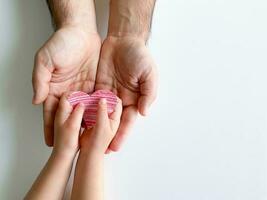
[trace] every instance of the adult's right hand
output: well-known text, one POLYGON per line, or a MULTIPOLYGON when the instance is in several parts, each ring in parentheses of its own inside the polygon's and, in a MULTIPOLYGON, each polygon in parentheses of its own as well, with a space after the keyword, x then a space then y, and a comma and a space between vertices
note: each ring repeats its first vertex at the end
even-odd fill
POLYGON ((32 81, 34 93, 33 100, 33 104, 39 104, 43 103, 44 127, 45 139, 47 146, 53 146, 53 126, 55 114, 60 96, 65 92, 73 90, 80 90, 88 93, 93 92, 94 88, 97 67, 101 45, 101 40, 97 32, 88 32, 83 30, 83 28, 74 26, 66 26, 68 27, 63 27, 56 31, 44 45, 36 52, 32 81))

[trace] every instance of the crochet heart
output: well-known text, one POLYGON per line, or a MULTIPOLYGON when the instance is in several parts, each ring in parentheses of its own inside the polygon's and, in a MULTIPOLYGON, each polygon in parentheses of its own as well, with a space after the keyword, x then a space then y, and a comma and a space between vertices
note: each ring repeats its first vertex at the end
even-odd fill
POLYGON ((77 104, 82 103, 85 105, 85 111, 83 117, 83 124, 85 128, 89 128, 96 124, 96 117, 98 105, 98 103, 101 98, 105 98, 107 102, 107 106, 108 114, 111 114, 114 110, 117 103, 117 96, 111 92, 106 90, 98 90, 91 94, 90 95, 84 92, 79 91, 71 93, 68 97, 68 100, 72 106, 76 106, 77 104))

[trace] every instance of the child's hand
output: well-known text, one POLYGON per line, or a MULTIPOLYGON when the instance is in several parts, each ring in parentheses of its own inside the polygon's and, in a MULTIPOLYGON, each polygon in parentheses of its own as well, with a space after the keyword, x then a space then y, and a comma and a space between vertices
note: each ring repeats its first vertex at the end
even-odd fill
POLYGON ((96 125, 90 129, 85 130, 82 135, 81 138, 80 142, 81 146, 81 152, 90 153, 104 154, 106 151, 109 145, 116 133, 119 125, 120 123, 120 119, 122 111, 122 104, 120 99, 118 99, 118 102, 114 111, 110 116, 108 116, 106 99, 101 99, 99 102, 96 120, 96 125))
POLYGON ((58 108, 56 113, 54 125, 54 147, 53 152, 58 153, 68 154, 72 156, 76 154, 79 148, 79 140, 81 124, 84 111, 84 105, 81 104, 77 105, 74 109, 69 103, 65 95, 63 95, 60 100, 58 108))

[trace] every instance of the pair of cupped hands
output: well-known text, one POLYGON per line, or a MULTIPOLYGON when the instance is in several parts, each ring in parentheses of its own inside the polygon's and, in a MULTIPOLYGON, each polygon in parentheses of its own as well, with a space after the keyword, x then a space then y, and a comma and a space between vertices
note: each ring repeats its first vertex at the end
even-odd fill
POLYGON ((87 93, 91 93, 96 90, 105 89, 113 92, 122 100, 122 114, 117 132, 108 147, 108 151, 118 151, 134 123, 138 113, 144 116, 148 114, 149 108, 156 97, 157 89, 157 71, 156 66, 143 39, 136 36, 127 35, 123 36, 108 35, 103 42, 97 32, 87 32, 82 27, 76 26, 67 26, 59 28, 38 51, 36 54, 32 80, 34 92, 33 101, 34 105, 43 103, 44 131, 45 135, 45 141, 48 146, 53 146, 54 141, 54 121, 60 98, 64 93, 72 91, 82 91, 87 93))

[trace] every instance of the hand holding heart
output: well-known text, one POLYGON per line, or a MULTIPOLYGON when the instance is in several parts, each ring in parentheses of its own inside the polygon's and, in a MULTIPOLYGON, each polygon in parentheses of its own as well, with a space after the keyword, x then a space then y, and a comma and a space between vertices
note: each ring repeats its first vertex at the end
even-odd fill
POLYGON ((62 156, 74 157, 79 149, 85 153, 96 153, 102 156, 106 151, 119 126, 122 107, 121 100, 112 93, 108 91, 98 91, 90 95, 83 92, 75 92, 70 94, 67 99, 64 94, 60 99, 59 105, 56 112, 54 128, 55 132, 54 139, 54 146, 53 150, 54 154, 59 154, 62 156), (86 128, 80 136, 80 130, 82 119, 84 121, 86 128))
POLYGON ((74 107, 78 104, 82 103, 85 107, 85 111, 83 117, 83 121, 85 125, 85 128, 89 128, 95 125, 96 121, 97 110, 100 99, 105 99, 107 102, 107 112, 109 115, 113 113, 117 104, 118 100, 116 96, 112 92, 103 90, 99 90, 90 95, 80 91, 71 93, 68 97, 68 100, 73 107, 74 107))
POLYGON ((44 124, 45 140, 48 146, 53 146, 54 119, 59 99, 63 93, 71 91, 81 91, 88 94, 96 90, 109 90, 115 93, 118 97, 122 99, 123 110, 119 128, 116 135, 109 146, 109 150, 118 151, 134 123, 138 111, 141 115, 146 115, 149 107, 156 97, 157 87, 157 71, 152 58, 144 42, 136 38, 130 38, 126 37, 122 38, 108 37, 104 42, 100 51, 100 40, 97 34, 86 35, 80 30, 73 28, 65 28, 57 31, 36 54, 34 70, 33 71, 33 84, 34 92, 33 103, 38 104, 43 103, 44 107, 44 124))
POLYGON ((80 150, 81 154, 92 154, 100 156, 100 158, 107 152, 109 145, 111 141, 114 137, 118 129, 120 123, 120 119, 122 111, 122 104, 120 99, 116 99, 116 104, 114 104, 113 100, 109 99, 110 98, 106 98, 99 101, 98 105, 94 105, 97 109, 95 117, 95 125, 91 128, 85 129, 80 138, 80 150), (112 107, 112 112, 111 110, 112 107))

